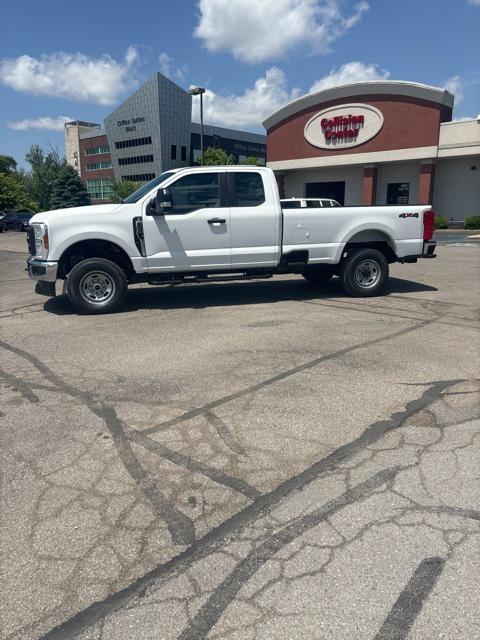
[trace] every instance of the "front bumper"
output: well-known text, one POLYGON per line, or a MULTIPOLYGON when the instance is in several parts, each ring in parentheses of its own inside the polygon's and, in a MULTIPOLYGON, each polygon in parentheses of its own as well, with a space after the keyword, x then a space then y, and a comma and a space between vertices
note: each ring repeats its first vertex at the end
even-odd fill
POLYGON ((57 278, 58 262, 40 260, 30 256, 27 260, 27 269, 29 277, 33 280, 55 283, 57 278))

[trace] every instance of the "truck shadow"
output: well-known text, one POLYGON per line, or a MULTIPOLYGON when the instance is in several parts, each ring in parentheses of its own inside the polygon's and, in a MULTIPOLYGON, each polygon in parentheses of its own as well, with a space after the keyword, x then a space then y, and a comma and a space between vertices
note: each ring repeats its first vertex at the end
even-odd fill
MULTIPOLYGON (((344 298, 351 300, 341 288, 337 277, 322 285, 314 285, 300 278, 292 279, 277 279, 258 281, 227 283, 214 283, 174 286, 155 286, 130 288, 125 305, 118 313, 127 313, 144 309, 165 309, 221 307, 255 304, 266 304, 285 301, 307 301, 319 299, 335 299, 344 298)), ((381 297, 387 297, 392 294, 439 291, 434 287, 413 281, 391 277, 381 297)), ((77 313, 64 294, 47 300, 44 306, 45 311, 58 315, 71 315, 77 313)))

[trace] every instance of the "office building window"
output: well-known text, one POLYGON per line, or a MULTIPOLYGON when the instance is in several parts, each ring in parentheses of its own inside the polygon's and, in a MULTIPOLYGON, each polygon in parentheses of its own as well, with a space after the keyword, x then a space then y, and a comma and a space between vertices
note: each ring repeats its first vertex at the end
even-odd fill
POLYGON ((177 149, 176 145, 171 144, 171 158, 172 160, 176 160, 177 154, 177 149))
POLYGON ((115 148, 118 149, 127 148, 137 146, 147 145, 152 143, 152 140, 150 136, 146 137, 132 139, 115 142, 115 148))
POLYGON ((151 155, 137 156, 130 157, 124 158, 120 158, 118 161, 119 165, 122 166, 132 164, 146 163, 153 162, 153 155, 149 154, 151 155))
POLYGON ((181 146, 181 161, 184 162, 186 161, 186 157, 187 151, 186 146, 181 146))
POLYGON ((95 155, 109 153, 110 151, 109 146, 107 145, 105 146, 99 146, 88 148, 85 149, 85 155, 95 155))
POLYGON ((145 174, 137 174, 133 175, 121 176, 121 180, 123 181, 142 182, 146 182, 153 179, 156 175, 153 173, 147 173, 145 174))
POLYGON ((105 162, 87 163, 87 168, 86 166, 87 171, 90 171, 102 169, 107 169, 112 168, 112 163, 111 161, 107 161, 105 162))
POLYGON ((100 200, 109 200, 113 198, 112 184, 111 180, 105 179, 93 179, 86 181, 87 189, 91 199, 100 200))

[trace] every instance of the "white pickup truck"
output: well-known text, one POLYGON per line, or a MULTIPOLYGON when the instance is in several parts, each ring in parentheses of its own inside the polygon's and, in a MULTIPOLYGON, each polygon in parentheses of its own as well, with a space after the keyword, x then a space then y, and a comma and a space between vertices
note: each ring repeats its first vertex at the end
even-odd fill
POLYGON ((216 167, 208 166, 183 168, 166 172, 146 184, 119 204, 94 205, 39 213, 31 219, 27 239, 30 254, 27 264, 29 276, 37 281, 36 292, 54 297, 56 279, 64 280, 67 296, 76 309, 83 313, 102 313, 116 311, 125 301, 129 284, 144 282, 155 285, 242 279, 267 278, 275 274, 298 273, 314 283, 322 282, 337 274, 345 291, 352 296, 373 296, 380 292, 388 277, 390 262, 416 262, 418 258, 434 258, 434 215, 429 205, 315 208, 282 208, 273 171, 267 168, 240 166, 216 167))

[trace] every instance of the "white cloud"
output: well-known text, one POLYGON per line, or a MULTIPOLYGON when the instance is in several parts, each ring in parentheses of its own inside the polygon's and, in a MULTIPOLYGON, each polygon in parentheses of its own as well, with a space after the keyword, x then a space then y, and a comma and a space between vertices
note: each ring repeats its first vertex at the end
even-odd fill
MULTIPOLYGON (((257 79, 252 87, 246 89, 242 95, 224 95, 208 90, 204 96, 204 120, 209 124, 237 128, 259 126, 262 120, 273 112, 304 93, 300 88, 288 89, 286 74, 277 67, 272 67, 266 71, 265 75, 257 79)), ((388 79, 390 75, 388 71, 373 64, 368 65, 358 61, 353 61, 342 66, 338 70, 334 69, 314 83, 309 91, 314 92, 341 84, 362 81, 388 79)), ((193 103, 193 119, 199 121, 199 100, 194 98, 193 103)))
MULTIPOLYGON (((285 73, 276 67, 272 67, 266 71, 265 76, 258 78, 252 87, 245 90, 244 95, 221 95, 208 90, 204 96, 204 120, 209 124, 237 128, 259 126, 263 118, 282 106, 287 102, 299 96, 301 92, 298 88, 288 91, 285 73)), ((199 122, 199 99, 193 98, 193 119, 199 122)))
POLYGON ((475 5, 476 6, 480 6, 480 0, 468 0, 469 4, 475 5))
POLYGON ((322 90, 336 86, 358 82, 386 80, 390 77, 389 71, 380 68, 375 64, 365 64, 359 61, 352 61, 341 66, 338 70, 332 69, 330 73, 317 80, 310 88, 310 93, 314 93, 322 90))
POLYGON ((63 131, 66 122, 70 122, 75 119, 64 116, 59 116, 55 118, 48 116, 44 117, 40 117, 35 119, 25 119, 21 121, 13 122, 9 122, 7 126, 11 129, 17 130, 38 129, 44 129, 58 131, 63 131))
POLYGON ((178 66, 175 62, 175 60, 165 52, 163 52, 159 55, 158 60, 159 64, 161 73, 171 79, 178 81, 184 81, 189 67, 185 64, 178 66))
POLYGON ((136 84, 134 74, 139 52, 133 47, 129 47, 122 62, 116 61, 109 55, 93 58, 81 53, 70 53, 60 52, 42 55, 39 59, 26 55, 16 58, 0 60, 0 82, 20 92, 83 101, 90 101, 105 105, 114 104, 123 92, 133 88, 136 84))
POLYGON ((278 58, 297 48, 304 48, 315 53, 324 53, 330 50, 330 45, 358 22, 370 5, 364 0, 352 4, 352 0, 199 0, 200 20, 195 30, 195 35, 202 40, 207 48, 212 52, 225 51, 231 52, 235 57, 246 62, 255 63, 278 58))
POLYGON ((448 78, 444 85, 444 88, 455 96, 455 104, 457 107, 464 98, 463 87, 463 83, 461 77, 458 75, 448 78))

